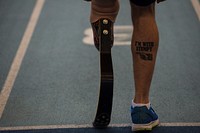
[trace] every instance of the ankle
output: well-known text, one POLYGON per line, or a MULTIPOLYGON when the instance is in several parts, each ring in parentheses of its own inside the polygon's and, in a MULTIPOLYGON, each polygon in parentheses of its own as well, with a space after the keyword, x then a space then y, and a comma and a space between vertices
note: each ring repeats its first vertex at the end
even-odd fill
POLYGON ((142 104, 146 104, 150 102, 149 99, 149 97, 145 95, 140 96, 142 95, 136 95, 133 101, 134 101, 134 103, 142 104))
POLYGON ((132 107, 139 107, 146 106, 149 110, 150 106, 150 102, 146 103, 135 103, 132 99, 132 107))

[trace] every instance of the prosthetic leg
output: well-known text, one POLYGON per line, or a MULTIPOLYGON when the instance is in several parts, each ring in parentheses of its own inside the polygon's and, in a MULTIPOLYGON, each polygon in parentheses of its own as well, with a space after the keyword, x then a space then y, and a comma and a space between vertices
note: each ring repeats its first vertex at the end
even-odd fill
POLYGON ((111 118, 112 105, 113 95, 113 69, 111 53, 111 49, 113 45, 114 36, 113 35, 113 24, 115 20, 118 13, 119 8, 119 4, 118 0, 109 0, 111 1, 103 0, 87 0, 85 1, 90 1, 92 2, 91 7, 91 12, 90 21, 92 26, 94 38, 94 42, 95 46, 99 52, 100 56, 100 72, 101 76, 100 85, 99 97, 97 109, 95 118, 93 122, 93 126, 96 128, 105 128, 109 125, 111 118))
POLYGON ((95 47, 99 50, 100 56, 100 71, 101 75, 100 88, 98 105, 96 115, 94 120, 93 125, 95 128, 104 128, 108 126, 110 122, 111 116, 112 107, 113 93, 113 70, 111 52, 111 48, 113 45, 113 22, 108 19, 104 18, 100 19, 96 22, 92 24, 93 29, 94 33, 95 47))

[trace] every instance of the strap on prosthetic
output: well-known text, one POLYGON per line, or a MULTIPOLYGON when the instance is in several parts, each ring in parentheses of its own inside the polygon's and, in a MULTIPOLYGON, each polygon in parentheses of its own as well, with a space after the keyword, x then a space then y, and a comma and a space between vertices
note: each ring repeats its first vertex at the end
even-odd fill
POLYGON ((147 6, 155 2, 157 0, 130 0, 130 2, 138 6, 147 6))

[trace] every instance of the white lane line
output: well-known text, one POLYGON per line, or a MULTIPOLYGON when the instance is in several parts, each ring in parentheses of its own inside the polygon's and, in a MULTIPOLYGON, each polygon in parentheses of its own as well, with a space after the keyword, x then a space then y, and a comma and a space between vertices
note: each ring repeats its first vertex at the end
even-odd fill
POLYGON ((45 1, 46 0, 37 0, 36 4, 33 11, 29 21, 27 27, 20 44, 15 57, 13 61, 10 69, 8 75, 1 92, 0 95, 0 119, 1 119, 5 106, 9 97, 10 93, 12 89, 16 78, 21 65, 23 59, 27 49, 33 33, 38 20, 40 14, 45 1))
MULTIPOLYGON (((133 26, 131 25, 118 25, 114 26, 114 43, 115 47, 117 45, 122 46, 129 45, 131 44, 131 40, 132 36, 133 26)), ((94 45, 93 36, 92 28, 87 28, 86 30, 85 28, 84 34, 84 38, 82 40, 85 45, 94 45)))
POLYGON ((174 127, 180 126, 181 127, 189 127, 187 126, 191 127, 189 126, 193 127, 192 126, 196 127, 196 126, 200 127, 200 122, 192 123, 185 123, 181 122, 183 123, 160 123, 159 127, 160 126, 167 127, 171 126, 174 127))
MULTIPOLYGON (((10 130, 8 131, 17 130, 34 130, 51 129, 71 129, 88 128, 92 128, 94 127, 90 124, 77 125, 73 124, 68 124, 70 125, 52 125, 30 126, 25 126, 9 127, 0 127, 0 131, 6 131, 10 130)), ((200 127, 200 122, 198 123, 162 123, 158 126, 161 127, 200 127)), ((109 127, 114 128, 131 127, 131 124, 110 124, 109 127)))
POLYGON ((200 4, 199 0, 191 0, 193 6, 195 10, 199 20, 200 22, 200 4))

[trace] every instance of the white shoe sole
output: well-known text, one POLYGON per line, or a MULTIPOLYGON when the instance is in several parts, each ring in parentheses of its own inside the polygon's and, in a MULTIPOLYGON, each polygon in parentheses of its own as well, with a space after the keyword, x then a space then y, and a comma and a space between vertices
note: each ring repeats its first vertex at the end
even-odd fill
POLYGON ((153 128, 159 125, 159 120, 154 120, 156 121, 153 121, 147 124, 132 124, 132 131, 151 131, 152 129, 153 128))

